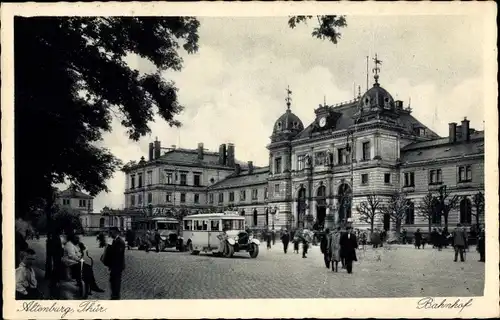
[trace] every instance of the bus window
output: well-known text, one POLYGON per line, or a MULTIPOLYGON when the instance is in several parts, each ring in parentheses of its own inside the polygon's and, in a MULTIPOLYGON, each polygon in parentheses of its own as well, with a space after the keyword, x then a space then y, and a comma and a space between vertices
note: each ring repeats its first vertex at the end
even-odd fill
POLYGON ((242 220, 229 220, 229 219, 223 221, 223 224, 227 231, 228 230, 243 230, 244 228, 244 221, 242 220))
POLYGON ((211 220, 211 231, 219 231, 219 228, 220 220, 211 220))
POLYGON ((187 230, 188 231, 192 230, 192 222, 194 221, 190 220, 185 220, 184 223, 184 230, 187 230))
POLYGON ((203 221, 199 220, 195 220, 194 223, 194 230, 201 231, 203 230, 203 221))
POLYGON ((178 224, 174 223, 168 223, 167 226, 167 230, 177 230, 177 228, 178 224))
POLYGON ((203 230, 206 231, 208 230, 208 222, 209 221, 205 220, 203 222, 203 230))

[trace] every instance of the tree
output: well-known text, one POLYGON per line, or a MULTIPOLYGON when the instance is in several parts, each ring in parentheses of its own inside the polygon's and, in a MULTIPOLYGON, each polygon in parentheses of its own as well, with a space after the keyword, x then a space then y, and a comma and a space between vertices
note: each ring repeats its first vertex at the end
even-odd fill
POLYGON ((390 219, 395 225, 395 229, 397 238, 399 239, 400 232, 401 230, 402 222, 406 216, 406 213, 409 207, 410 203, 406 197, 406 193, 396 192, 390 196, 387 203, 381 206, 380 210, 383 215, 389 215, 390 219))
MULTIPOLYGON (((341 32, 340 34, 339 29, 347 26, 347 22, 344 15, 317 15, 316 18, 318 23, 317 27, 313 28, 312 36, 322 40, 326 39, 332 43, 336 44, 341 37, 341 32)), ((289 19, 288 23, 290 28, 294 29, 298 24, 303 23, 308 23, 306 22, 314 17, 312 16, 294 16, 289 19)))
POLYGON ((429 235, 431 233, 432 219, 436 209, 435 205, 436 201, 436 197, 431 193, 429 192, 421 201, 417 206, 417 208, 416 215, 425 219, 428 223, 428 231, 429 235))
POLYGON ((360 216, 359 220, 366 223, 370 224, 370 232, 373 233, 374 228, 374 224, 376 219, 380 213, 381 206, 381 202, 379 198, 374 194, 369 194, 366 201, 362 201, 356 208, 360 216))
POLYGON ((446 185, 439 189, 439 193, 437 197, 437 199, 439 202, 439 210, 444 218, 445 222, 445 228, 448 229, 448 220, 449 212, 457 207, 458 203, 459 203, 460 197, 456 195, 450 198, 450 194, 447 190, 447 189, 446 185))
POLYGON ((29 215, 33 208, 49 206, 54 192, 53 185, 69 180, 79 189, 84 189, 93 196, 102 191, 108 191, 105 183, 121 163, 105 148, 101 147, 102 133, 111 131, 112 117, 118 117, 131 139, 136 140, 150 132, 149 124, 156 112, 173 127, 181 124, 173 117, 183 109, 178 102, 175 84, 160 77, 160 71, 182 69, 182 60, 179 54, 181 45, 189 54, 198 50, 198 21, 191 17, 37 17, 31 18, 15 17, 14 24, 15 48, 15 106, 16 216, 29 215), (148 60, 156 67, 156 73, 142 74, 128 66, 124 59, 131 53, 148 60), (35 156, 36 165, 31 164, 35 156))
POLYGON ((479 227, 480 223, 480 217, 485 214, 484 213, 484 209, 485 201, 483 192, 479 192, 473 195, 473 209, 474 207, 473 214, 474 215, 476 222, 476 227, 479 227))

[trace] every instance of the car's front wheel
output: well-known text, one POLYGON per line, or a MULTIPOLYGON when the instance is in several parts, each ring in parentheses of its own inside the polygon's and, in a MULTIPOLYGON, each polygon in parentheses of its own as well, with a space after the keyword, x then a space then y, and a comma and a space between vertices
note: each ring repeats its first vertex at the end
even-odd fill
POLYGON ((234 247, 228 243, 226 243, 225 249, 223 255, 225 256, 223 257, 229 258, 233 256, 234 254, 234 247))
POLYGON ((251 245, 250 243, 249 253, 251 258, 256 258, 258 256, 259 252, 259 246, 257 244, 253 243, 251 245))

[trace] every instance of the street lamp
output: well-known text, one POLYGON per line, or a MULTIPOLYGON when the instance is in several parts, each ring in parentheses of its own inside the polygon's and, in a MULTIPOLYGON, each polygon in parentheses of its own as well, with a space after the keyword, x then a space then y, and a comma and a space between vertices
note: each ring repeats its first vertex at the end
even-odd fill
POLYGON ((275 225, 274 227, 275 221, 275 216, 277 212, 278 208, 276 206, 273 208, 269 208, 270 212, 272 216, 272 229, 274 229, 275 225))

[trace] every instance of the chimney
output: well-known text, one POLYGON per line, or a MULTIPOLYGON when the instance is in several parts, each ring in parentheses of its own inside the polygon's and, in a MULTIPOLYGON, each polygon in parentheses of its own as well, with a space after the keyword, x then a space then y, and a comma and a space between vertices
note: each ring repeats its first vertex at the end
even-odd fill
POLYGON ((452 143, 456 142, 456 130, 457 124, 455 123, 449 123, 449 142, 452 143))
POLYGON ((235 163, 235 149, 234 144, 230 143, 227 147, 227 165, 230 167, 234 167, 235 163))
POLYGON ((240 164, 236 164, 234 165, 235 169, 235 174, 238 175, 241 173, 241 168, 240 164))
POLYGON ((150 143, 149 144, 149 161, 152 161, 154 158, 154 143, 152 142, 150 143))
POLYGON ((248 161, 248 174, 252 174, 253 172, 254 167, 253 169, 253 163, 252 161, 248 161))
POLYGON ((198 143, 198 158, 199 160, 203 160, 204 156, 204 144, 202 143, 198 143))
POLYGON ((157 140, 155 140, 154 145, 154 158, 156 159, 160 158, 161 154, 161 142, 157 140))
POLYGON ((461 140, 464 141, 469 141, 470 139, 470 134, 469 125, 470 121, 465 117, 463 121, 462 122, 461 130, 462 134, 461 140))
POLYGON ((226 146, 225 144, 221 144, 219 148, 219 165, 226 165, 226 146))

